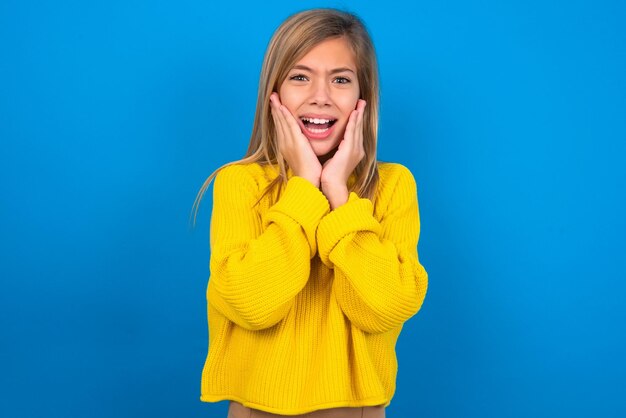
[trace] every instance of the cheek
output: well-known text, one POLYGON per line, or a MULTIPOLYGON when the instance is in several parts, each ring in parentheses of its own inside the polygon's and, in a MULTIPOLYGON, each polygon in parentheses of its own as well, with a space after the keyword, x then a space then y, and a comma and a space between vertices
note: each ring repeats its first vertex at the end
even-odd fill
POLYGON ((356 109, 357 103, 359 98, 360 97, 356 96, 355 97, 351 97, 347 98, 342 102, 341 109, 343 114, 346 118, 349 117, 351 112, 356 109))
POLYGON ((340 101, 341 102, 340 107, 342 112, 344 116, 349 117, 350 113, 355 110, 360 96, 359 90, 355 89, 342 95, 340 101))
POLYGON ((281 103, 293 114, 298 107, 299 106, 298 101, 299 99, 297 93, 294 89, 286 87, 281 87, 278 92, 281 103))

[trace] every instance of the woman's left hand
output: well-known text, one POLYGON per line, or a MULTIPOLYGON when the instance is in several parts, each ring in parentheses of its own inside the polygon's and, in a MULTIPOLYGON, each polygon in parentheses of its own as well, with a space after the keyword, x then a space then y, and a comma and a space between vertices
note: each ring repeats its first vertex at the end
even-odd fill
POLYGON ((338 148, 333 157, 326 161, 323 165, 320 181, 322 191, 328 199, 332 209, 341 205, 347 201, 349 195, 347 187, 347 180, 361 160, 365 157, 365 153, 363 143, 363 116, 366 102, 360 98, 357 103, 357 107, 350 115, 345 131, 343 140, 339 143, 338 148))

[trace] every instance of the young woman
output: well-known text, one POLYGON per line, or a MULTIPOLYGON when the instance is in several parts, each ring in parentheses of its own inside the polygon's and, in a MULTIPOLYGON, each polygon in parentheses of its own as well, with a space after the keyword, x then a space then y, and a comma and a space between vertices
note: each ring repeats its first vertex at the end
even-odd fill
POLYGON ((361 21, 352 14, 332 9, 315 9, 291 15, 276 31, 268 47, 261 72, 256 113, 250 144, 245 158, 220 167, 204 183, 194 204, 195 209, 213 177, 215 181, 210 240, 211 249, 210 276, 207 290, 209 350, 202 374, 201 400, 208 402, 230 400, 229 418, 290 416, 313 417, 382 417, 394 394, 397 369, 395 345, 403 324, 420 309, 427 290, 427 273, 418 261, 417 246, 420 228, 416 184, 409 170, 400 164, 377 162, 376 155, 379 86, 375 53, 370 37, 361 21))

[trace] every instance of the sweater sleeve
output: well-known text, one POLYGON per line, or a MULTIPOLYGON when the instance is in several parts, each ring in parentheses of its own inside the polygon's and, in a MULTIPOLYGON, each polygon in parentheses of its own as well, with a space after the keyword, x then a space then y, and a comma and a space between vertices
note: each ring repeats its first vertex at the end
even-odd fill
POLYGON ((426 294, 428 279, 426 271, 418 261, 417 246, 420 230, 419 213, 415 180, 409 170, 400 165, 400 173, 385 213, 379 223, 373 215, 373 206, 371 200, 361 198, 354 192, 350 193, 348 202, 332 211, 322 219, 318 227, 317 235, 320 258, 329 268, 334 268, 334 290, 338 302, 343 312, 354 325, 366 332, 373 333, 385 332, 400 326, 420 309, 426 294))
POLYGON ((329 205, 324 195, 313 185, 305 179, 295 176, 290 178, 278 201, 267 212, 263 219, 253 206, 260 193, 258 184, 253 176, 244 166, 234 165, 222 169, 215 178, 210 240, 211 248, 210 268, 211 272, 207 292, 208 301, 229 320, 249 330, 259 330, 273 326, 285 316, 309 278, 310 260, 316 252, 315 231, 320 219, 329 211, 329 205))

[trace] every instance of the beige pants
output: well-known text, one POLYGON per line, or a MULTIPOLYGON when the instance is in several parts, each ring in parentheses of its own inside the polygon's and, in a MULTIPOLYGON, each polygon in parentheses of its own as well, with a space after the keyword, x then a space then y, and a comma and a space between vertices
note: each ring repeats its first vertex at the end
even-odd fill
POLYGON ((279 417, 300 418, 385 418, 385 409, 382 405, 378 406, 358 407, 343 407, 319 410, 305 414, 295 415, 282 415, 274 414, 246 407, 237 402, 231 400, 227 418, 275 418, 279 417))

